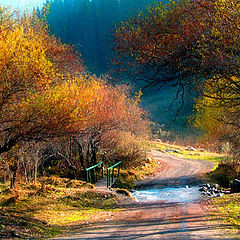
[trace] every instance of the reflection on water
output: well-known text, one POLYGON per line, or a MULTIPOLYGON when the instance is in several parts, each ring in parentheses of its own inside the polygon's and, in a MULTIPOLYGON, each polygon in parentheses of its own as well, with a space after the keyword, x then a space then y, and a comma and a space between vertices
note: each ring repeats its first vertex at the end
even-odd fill
POLYGON ((200 192, 198 191, 199 187, 192 187, 188 188, 184 187, 174 187, 176 188, 170 187, 166 187, 168 188, 158 189, 150 189, 134 191, 132 194, 133 197, 135 197, 136 201, 141 202, 150 202, 161 201, 177 203, 178 202, 190 202, 199 200, 202 196, 200 192))

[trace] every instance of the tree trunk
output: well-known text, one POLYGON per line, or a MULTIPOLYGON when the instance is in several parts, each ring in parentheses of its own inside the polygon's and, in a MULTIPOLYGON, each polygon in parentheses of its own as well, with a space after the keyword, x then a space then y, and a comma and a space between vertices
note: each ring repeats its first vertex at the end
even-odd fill
POLYGON ((96 158, 97 152, 96 147, 95 149, 92 145, 92 154, 91 159, 92 165, 96 165, 97 159, 96 158))
POLYGON ((34 182, 36 182, 37 178, 38 166, 38 162, 35 158, 34 169, 34 182))
POLYGON ((19 166, 19 161, 18 157, 12 157, 9 163, 9 169, 11 174, 12 172, 12 175, 10 187, 11 189, 16 188, 17 180, 16 182, 17 178, 17 174, 19 166))
POLYGON ((86 159, 87 167, 90 167, 90 145, 88 142, 87 147, 86 159))
POLYGON ((80 164, 82 168, 83 169, 87 168, 86 167, 85 161, 84 160, 83 149, 81 144, 76 140, 74 141, 78 148, 78 153, 80 164))
POLYGON ((14 171, 12 175, 11 183, 10 188, 13 189, 17 188, 17 180, 16 182, 17 178, 17 171, 14 171))

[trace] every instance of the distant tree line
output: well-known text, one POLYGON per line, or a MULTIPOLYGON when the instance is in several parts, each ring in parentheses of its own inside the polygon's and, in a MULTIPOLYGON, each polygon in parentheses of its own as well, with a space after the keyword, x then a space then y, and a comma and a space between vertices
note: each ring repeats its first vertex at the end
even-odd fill
POLYGON ((49 12, 47 19, 51 27, 53 33, 65 43, 69 43, 75 46, 83 56, 86 66, 88 66, 92 72, 99 74, 104 73, 109 69, 109 64, 112 57, 112 35, 114 26, 119 22, 142 9, 148 4, 155 1, 153 0, 54 0, 49 1, 50 5, 49 12))

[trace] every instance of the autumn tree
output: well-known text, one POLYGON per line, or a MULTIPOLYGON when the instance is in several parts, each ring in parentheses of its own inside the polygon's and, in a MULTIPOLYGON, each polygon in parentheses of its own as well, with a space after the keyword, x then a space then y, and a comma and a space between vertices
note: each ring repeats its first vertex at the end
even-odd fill
MULTIPOLYGON (((138 77, 144 79, 149 86, 161 85, 171 82, 179 87, 180 93, 184 94, 184 87, 187 85, 201 86, 206 79, 215 78, 215 80, 223 78, 227 79, 226 84, 232 82, 232 76, 239 77, 239 57, 240 19, 239 10, 240 6, 238 1, 208 0, 186 1, 179 0, 175 2, 165 3, 160 2, 149 6, 146 10, 124 22, 121 22, 117 27, 114 33, 114 47, 116 54, 114 61, 121 71, 125 70, 138 77)), ((236 87, 239 88, 238 82, 236 87)))
MULTIPOLYGON (((64 163, 71 168, 73 178, 79 178, 82 170, 91 164, 95 164, 97 160, 97 154, 103 146, 104 139, 112 140, 120 137, 124 132, 132 136, 144 134, 148 128, 148 122, 144 112, 138 105, 138 97, 132 98, 129 89, 124 85, 115 86, 108 84, 107 80, 99 79, 95 76, 91 76, 86 72, 81 59, 71 46, 62 44, 59 40, 50 34, 44 18, 40 19, 35 15, 20 15, 6 9, 1 9, 0 28, 0 94, 0 146, 1 162, 7 163, 9 171, 12 176, 11 186, 14 187, 16 183, 17 173, 25 174, 25 180, 32 176, 36 179, 38 172, 37 167, 45 157, 49 158, 49 154, 44 154, 51 151, 55 158, 60 160, 62 167, 64 163), (31 161, 32 157, 36 159, 31 161)), ((104 150, 108 149, 104 144, 104 150)))
MULTIPOLYGON (((92 119, 88 123, 89 125, 88 130, 82 137, 80 134, 80 138, 74 139, 80 143, 84 139, 87 143, 88 147, 88 151, 86 151, 90 153, 89 160, 87 164, 95 164, 97 154, 101 147, 106 135, 108 136, 108 141, 118 138, 123 132, 127 132, 131 134, 136 137, 139 135, 142 136, 148 134, 148 121, 146 112, 139 107, 138 103, 138 99, 132 98, 130 95, 130 89, 124 85, 114 86, 104 83, 98 94, 98 97, 95 102, 94 111, 94 115, 92 119)), ((111 150, 110 145, 105 148, 105 152, 111 150)))
POLYGON ((19 16, 15 13, 1 8, 0 49, 0 124, 0 153, 4 153, 21 141, 40 140, 46 138, 62 135, 76 130, 76 121, 80 126, 87 114, 85 110, 88 103, 87 99, 91 99, 94 94, 94 87, 90 87, 87 80, 79 75, 83 70, 82 62, 70 47, 62 44, 52 36, 48 32, 47 26, 39 19, 34 15, 24 15, 19 16), (84 116, 80 115, 85 111, 84 116))
POLYGON ((12 179, 11 187, 15 186, 17 173, 21 167, 21 163, 26 164, 22 160, 24 144, 30 142, 43 141, 47 139, 69 135, 79 132, 85 125, 87 120, 91 115, 92 105, 92 100, 95 96, 99 85, 97 81, 89 80, 87 75, 85 74, 83 64, 77 53, 69 46, 62 43, 49 33, 48 28, 45 22, 34 15, 20 15, 16 12, 1 8, 0 29, 0 42, 1 46, 0 53, 0 142, 1 163, 7 163, 12 179))
POLYGON ((115 30, 114 35, 114 47, 116 54, 114 61, 120 72, 126 71, 133 75, 135 79, 139 78, 145 80, 147 86, 162 86, 168 83, 178 86, 177 96, 184 98, 186 86, 191 86, 196 91, 200 97, 195 107, 196 113, 196 117, 195 126, 199 127, 207 133, 209 137, 216 139, 223 139, 231 141, 235 151, 239 149, 239 117, 240 113, 239 109, 240 89, 240 53, 239 49, 240 31, 240 6, 239 1, 224 0, 199 0, 195 1, 189 0, 185 1, 180 0, 167 3, 156 3, 151 5, 137 16, 134 16, 127 21, 120 23, 115 30))
POLYGON ((236 159, 240 159, 240 154, 239 150, 240 142, 240 126, 239 97, 236 93, 236 86, 233 82, 240 82, 236 77, 232 77, 232 84, 226 84, 226 80, 222 79, 218 80, 218 84, 216 86, 214 79, 211 79, 205 82, 204 87, 204 96, 196 100, 194 122, 194 126, 203 130, 205 134, 204 133, 204 138, 210 142, 219 143, 220 146, 222 142, 223 143, 230 143, 231 153, 236 159))
MULTIPOLYGON (((139 97, 132 98, 131 96, 129 87, 123 85, 113 86, 107 83, 106 80, 98 79, 99 87, 92 101, 91 109, 91 116, 86 122, 85 126, 73 135, 61 139, 57 138, 50 142, 48 153, 45 157, 46 159, 53 155, 56 160, 53 167, 56 171, 56 165, 65 165, 65 168, 57 167, 61 171, 61 175, 66 174, 71 177, 77 178, 81 177, 85 168, 95 164, 100 157, 101 161, 109 157, 108 161, 114 161, 117 157, 119 160, 121 153, 124 151, 114 151, 114 149, 124 149, 119 146, 124 142, 119 141, 119 139, 123 139, 127 134, 129 138, 125 138, 125 146, 129 145, 129 149, 133 149, 130 143, 134 144, 133 138, 147 137, 148 131, 148 123, 147 114, 138 105, 139 97), (64 172, 60 169, 65 169, 68 173, 64 172), (132 141, 127 141, 129 139, 132 141)), ((130 151, 125 150, 125 157, 124 161, 130 161, 130 151)), ((135 152, 140 152, 139 145, 138 146, 134 146, 135 152)), ((132 157, 131 161, 135 161, 137 159, 132 157)))

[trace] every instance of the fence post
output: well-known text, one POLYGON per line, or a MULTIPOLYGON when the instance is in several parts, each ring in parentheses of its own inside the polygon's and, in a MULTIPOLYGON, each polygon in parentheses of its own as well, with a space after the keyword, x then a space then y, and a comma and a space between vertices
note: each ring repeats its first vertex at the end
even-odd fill
POLYGON ((107 187, 109 187, 113 184, 114 178, 114 171, 115 167, 119 166, 118 167, 118 171, 117 180, 118 178, 120 173, 120 169, 121 161, 118 162, 110 167, 108 168, 107 169, 107 187))
POLYGON ((88 168, 86 168, 87 176, 87 182, 93 183, 92 182, 92 171, 90 170, 93 170, 93 179, 95 183, 97 180, 96 168, 99 166, 102 166, 102 177, 103 175, 103 161, 95 165, 88 168))
POLYGON ((120 169, 121 165, 119 164, 118 168, 118 172, 117 179, 118 179, 120 173, 120 169))
POLYGON ((112 168, 112 174, 111 178, 112 176, 112 181, 111 181, 113 184, 114 174, 114 168, 112 168))
POLYGON ((110 185, 110 180, 109 182, 110 178, 109 173, 109 169, 107 169, 107 189, 110 185))

